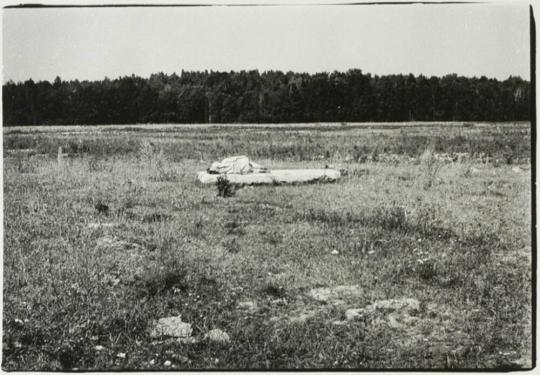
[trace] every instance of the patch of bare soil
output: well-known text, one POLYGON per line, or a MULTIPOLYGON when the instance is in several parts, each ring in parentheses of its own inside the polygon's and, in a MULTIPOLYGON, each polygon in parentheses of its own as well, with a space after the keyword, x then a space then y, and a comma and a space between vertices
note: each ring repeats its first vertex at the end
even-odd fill
POLYGON ((456 358, 462 354, 471 343, 471 339, 468 334, 460 329, 460 325, 456 324, 455 317, 460 315, 449 307, 433 303, 423 304, 417 299, 408 297, 375 301, 366 305, 360 302, 366 300, 362 289, 358 286, 352 285, 340 285, 340 286, 311 289, 307 294, 309 298, 299 298, 278 316, 274 316, 271 320, 275 322, 279 321, 288 324, 301 324, 318 316, 335 316, 331 323, 339 325, 363 324, 367 330, 376 329, 389 330, 394 338, 393 342, 402 349, 416 348, 420 345, 428 347, 435 355, 439 354, 451 361, 451 357, 456 358), (313 300, 323 303, 313 304, 313 300))
POLYGON ((310 290, 311 291, 307 294, 314 299, 320 302, 324 302, 329 303, 335 305, 340 305, 346 303, 347 301, 351 302, 357 300, 363 296, 363 290, 359 286, 351 285, 340 285, 342 286, 328 287, 318 288, 310 290))

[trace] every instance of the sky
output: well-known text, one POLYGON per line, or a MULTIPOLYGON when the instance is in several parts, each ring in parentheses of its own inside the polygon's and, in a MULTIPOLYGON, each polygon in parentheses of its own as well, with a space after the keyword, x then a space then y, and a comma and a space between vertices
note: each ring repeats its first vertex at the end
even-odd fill
POLYGON ((184 70, 277 70, 302 72, 343 71, 354 68, 373 74, 419 74, 440 76, 454 73, 470 77, 484 75, 491 78, 505 79, 512 75, 530 79, 529 32, 529 7, 525 2, 499 4, 342 6, 338 5, 296 6, 207 7, 3 9, 3 81, 52 80, 58 75, 63 79, 95 80, 134 74, 145 78, 156 72, 172 73, 184 70))

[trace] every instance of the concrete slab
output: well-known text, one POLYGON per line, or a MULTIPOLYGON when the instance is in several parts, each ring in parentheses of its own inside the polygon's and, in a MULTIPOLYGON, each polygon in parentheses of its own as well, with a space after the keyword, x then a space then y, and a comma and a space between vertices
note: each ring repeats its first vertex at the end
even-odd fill
POLYGON ((204 184, 214 184, 220 176, 226 177, 231 183, 244 185, 261 184, 278 184, 297 183, 320 182, 332 182, 340 179, 340 172, 333 169, 296 169, 284 170, 274 170, 268 173, 234 174, 210 174, 205 171, 198 173, 198 180, 204 184))

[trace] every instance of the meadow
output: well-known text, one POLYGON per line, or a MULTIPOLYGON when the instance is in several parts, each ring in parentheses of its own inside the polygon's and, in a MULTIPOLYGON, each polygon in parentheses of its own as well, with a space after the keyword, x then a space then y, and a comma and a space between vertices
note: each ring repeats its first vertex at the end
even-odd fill
POLYGON ((327 124, 216 126, 186 126, 20 127, 3 129, 4 183, 3 370, 12 370, 329 369, 515 369, 532 367, 532 267, 531 128, 529 123, 458 123, 358 124, 327 124), (334 167, 343 171, 343 177, 336 183, 240 187, 231 198, 218 197, 216 186, 199 184, 195 175, 218 159, 241 154, 273 169, 334 167), (178 315, 194 329, 189 340, 152 337, 151 330, 156 319, 178 315), (216 341, 207 336, 215 328, 227 333, 228 340, 216 341), (56 160, 59 146, 70 156, 56 160))

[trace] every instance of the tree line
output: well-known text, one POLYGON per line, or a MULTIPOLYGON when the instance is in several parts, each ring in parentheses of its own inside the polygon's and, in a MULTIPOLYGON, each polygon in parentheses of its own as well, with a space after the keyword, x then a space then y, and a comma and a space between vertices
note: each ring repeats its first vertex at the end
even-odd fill
POLYGON ((254 123, 331 122, 406 121, 513 121, 530 120, 530 83, 518 77, 510 77, 503 81, 494 79, 459 76, 455 74, 438 77, 406 75, 388 75, 382 76, 366 74, 356 68, 345 72, 319 73, 313 74, 275 71, 203 72, 182 72, 178 74, 153 73, 149 78, 131 76, 93 81, 63 80, 58 77, 52 82, 44 81, 7 82, 3 86, 3 120, 5 125, 179 123, 254 123))

